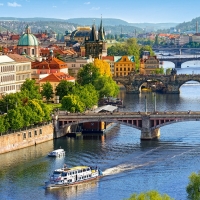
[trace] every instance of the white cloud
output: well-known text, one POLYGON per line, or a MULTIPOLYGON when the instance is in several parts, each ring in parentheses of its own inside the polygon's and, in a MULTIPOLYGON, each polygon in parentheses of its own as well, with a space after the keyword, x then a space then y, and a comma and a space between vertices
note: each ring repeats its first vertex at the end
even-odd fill
POLYGON ((101 8, 99 7, 93 7, 89 10, 99 10, 101 8))
POLYGON ((57 6, 53 6, 53 8, 57 8, 57 6))
POLYGON ((6 4, 11 7, 21 7, 21 5, 16 3, 16 2, 11 3, 9 2, 6 4))
POLYGON ((91 2, 86 2, 83 4, 89 5, 90 3, 91 2))
POLYGON ((5 4, 1 3, 0 2, 0 6, 3 6, 5 4))

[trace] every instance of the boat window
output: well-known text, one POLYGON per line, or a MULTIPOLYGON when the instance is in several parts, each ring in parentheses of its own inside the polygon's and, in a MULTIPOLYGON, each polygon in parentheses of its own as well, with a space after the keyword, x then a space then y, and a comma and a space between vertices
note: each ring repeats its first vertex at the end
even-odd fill
POLYGON ((87 169, 83 169, 83 172, 87 171, 85 170, 87 169))
POLYGON ((67 173, 62 173, 62 176, 67 176, 67 173))
POLYGON ((77 174, 77 171, 75 171, 75 174, 77 174))
POLYGON ((90 168, 88 168, 87 171, 90 171, 90 168))
POLYGON ((82 171, 83 170, 78 170, 78 173, 81 173, 82 171))
POLYGON ((55 171, 54 170, 53 174, 59 174, 57 175, 61 174, 61 172, 55 171))

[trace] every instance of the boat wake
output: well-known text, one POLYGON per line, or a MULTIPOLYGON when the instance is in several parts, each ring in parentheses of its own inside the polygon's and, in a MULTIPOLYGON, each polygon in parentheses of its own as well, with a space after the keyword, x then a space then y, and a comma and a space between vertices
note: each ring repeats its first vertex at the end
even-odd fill
POLYGON ((117 174, 127 171, 128 171, 138 168, 146 166, 148 166, 148 165, 153 163, 153 161, 150 161, 150 162, 142 164, 137 165, 131 164, 122 164, 115 167, 110 168, 105 170, 104 172, 103 170, 103 175, 106 176, 117 174))

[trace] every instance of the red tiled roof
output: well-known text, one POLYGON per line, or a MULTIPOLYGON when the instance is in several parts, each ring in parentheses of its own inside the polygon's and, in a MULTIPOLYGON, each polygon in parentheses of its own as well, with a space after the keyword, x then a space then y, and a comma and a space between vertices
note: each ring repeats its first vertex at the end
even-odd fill
POLYGON ((102 60, 107 60, 114 61, 114 56, 106 56, 102 57, 102 60))
POLYGON ((60 82, 62 80, 72 81, 73 79, 73 81, 76 79, 68 74, 61 72, 58 73, 53 73, 44 78, 39 81, 40 82, 48 82, 46 81, 53 82, 60 82))

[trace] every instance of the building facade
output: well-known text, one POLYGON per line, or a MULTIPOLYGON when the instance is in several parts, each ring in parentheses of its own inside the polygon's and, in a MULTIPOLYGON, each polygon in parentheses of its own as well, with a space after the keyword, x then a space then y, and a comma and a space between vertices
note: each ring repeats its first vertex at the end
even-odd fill
POLYGON ((156 56, 149 56, 147 59, 146 57, 141 59, 140 62, 140 74, 144 75, 155 74, 155 70, 158 69, 159 69, 159 61, 156 56))
POLYGON ((0 56, 0 97, 3 95, 11 93, 15 93, 19 91, 20 91, 21 86, 25 81, 28 77, 30 80, 31 76, 31 62, 22 56, 15 54, 8 55, 10 56, 4 55, 0 56))
POLYGON ((135 69, 135 63, 134 56, 114 56, 114 75, 117 76, 126 76, 130 74, 130 72, 134 71, 135 69))

